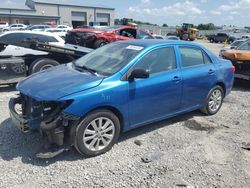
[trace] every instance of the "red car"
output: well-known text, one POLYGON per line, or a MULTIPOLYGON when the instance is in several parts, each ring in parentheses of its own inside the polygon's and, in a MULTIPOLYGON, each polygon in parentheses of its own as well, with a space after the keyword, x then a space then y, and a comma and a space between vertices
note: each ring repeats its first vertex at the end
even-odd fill
POLYGON ((109 43, 122 40, 141 39, 153 39, 154 37, 148 33, 134 27, 128 26, 113 26, 115 27, 111 27, 89 28, 82 28, 74 29, 68 32, 67 36, 66 34, 65 42, 71 44, 82 46, 95 49, 109 43))

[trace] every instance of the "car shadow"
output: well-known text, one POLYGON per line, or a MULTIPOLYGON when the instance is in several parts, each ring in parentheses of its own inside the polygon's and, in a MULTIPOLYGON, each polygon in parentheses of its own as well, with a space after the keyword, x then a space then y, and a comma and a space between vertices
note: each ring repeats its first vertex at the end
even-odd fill
POLYGON ((250 81, 239 79, 235 79, 234 85, 232 90, 235 91, 237 91, 250 92, 250 81))
POLYGON ((194 117, 203 116, 205 115, 198 110, 183 114, 170 118, 160 121, 145 125, 131 130, 122 134, 119 140, 119 142, 122 142, 128 139, 134 138, 140 135, 145 134, 149 132, 151 132, 163 127, 169 126, 175 123, 180 122, 184 122, 188 120, 193 118, 194 117))
MULTIPOLYGON (((39 132, 34 132, 34 131, 27 133, 23 133, 14 126, 9 117, 8 119, 4 120, 0 125, 0 156, 3 160, 7 161, 11 161, 17 158, 21 158, 21 161, 26 164, 31 164, 37 166, 41 166, 45 167, 50 165, 58 161, 72 161, 83 160, 86 159, 82 156, 72 147, 72 149, 54 158, 50 159, 39 159, 35 156, 40 150, 43 146, 45 140, 39 132)), ((125 140, 129 139, 134 138, 138 136, 158 129, 163 127, 168 126, 176 122, 181 122, 190 119, 195 116, 202 116, 201 112, 197 111, 192 112, 165 120, 143 126, 124 133, 120 137, 119 142, 127 141, 125 140)))

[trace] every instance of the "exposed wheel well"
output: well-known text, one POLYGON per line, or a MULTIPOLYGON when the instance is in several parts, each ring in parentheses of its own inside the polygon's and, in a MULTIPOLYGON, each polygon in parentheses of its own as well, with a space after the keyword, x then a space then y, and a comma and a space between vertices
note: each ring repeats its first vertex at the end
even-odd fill
POLYGON ((215 85, 218 85, 222 87, 224 93, 224 97, 226 93, 226 88, 224 83, 223 82, 219 82, 215 85))
POLYGON ((117 108, 110 106, 99 106, 101 107, 96 107, 98 108, 93 109, 86 114, 88 114, 94 111, 103 109, 108 110, 115 114, 118 118, 120 122, 121 126, 121 132, 123 131, 124 119, 122 114, 117 108))

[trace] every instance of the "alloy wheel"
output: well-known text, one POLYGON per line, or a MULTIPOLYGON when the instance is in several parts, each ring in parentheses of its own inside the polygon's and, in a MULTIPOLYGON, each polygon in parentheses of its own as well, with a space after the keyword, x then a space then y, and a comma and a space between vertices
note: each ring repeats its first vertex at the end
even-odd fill
POLYGON ((209 110, 213 112, 217 111, 220 107, 222 102, 223 96, 222 98, 222 93, 219 89, 215 89, 210 96, 209 101, 209 105, 208 103, 209 110))
POLYGON ((115 134, 115 126, 112 120, 108 118, 104 117, 98 117, 89 123, 84 132, 83 137, 83 142, 86 148, 87 148, 92 151, 99 151, 107 147, 113 139, 115 134))

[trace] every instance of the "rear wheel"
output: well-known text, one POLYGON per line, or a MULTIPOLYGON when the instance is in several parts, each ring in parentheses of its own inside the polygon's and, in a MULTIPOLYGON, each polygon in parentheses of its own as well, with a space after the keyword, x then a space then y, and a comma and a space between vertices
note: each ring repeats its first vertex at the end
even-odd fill
POLYGON ((94 43, 94 47, 95 49, 103 46, 107 44, 108 42, 104 40, 100 39, 98 40, 94 43))
POLYGON ((40 59, 36 59, 38 60, 33 61, 29 68, 29 74, 32 74, 46 69, 59 65, 60 63, 52 59, 46 58, 42 58, 40 59))
POLYGON ((208 115, 213 115, 217 113, 221 107, 223 102, 224 94, 224 92, 221 86, 218 85, 216 86, 210 90, 209 94, 208 94, 205 106, 201 109, 202 112, 208 115))
POLYGON ((213 43, 214 41, 214 39, 210 39, 210 43, 213 43))
POLYGON ((104 153, 110 150, 112 147, 117 141, 119 137, 120 129, 120 124, 119 120, 116 115, 111 112, 112 111, 104 110, 97 110, 88 115, 78 126, 76 130, 75 144, 75 148, 77 149, 79 153, 85 156, 90 157, 96 156, 104 153))

